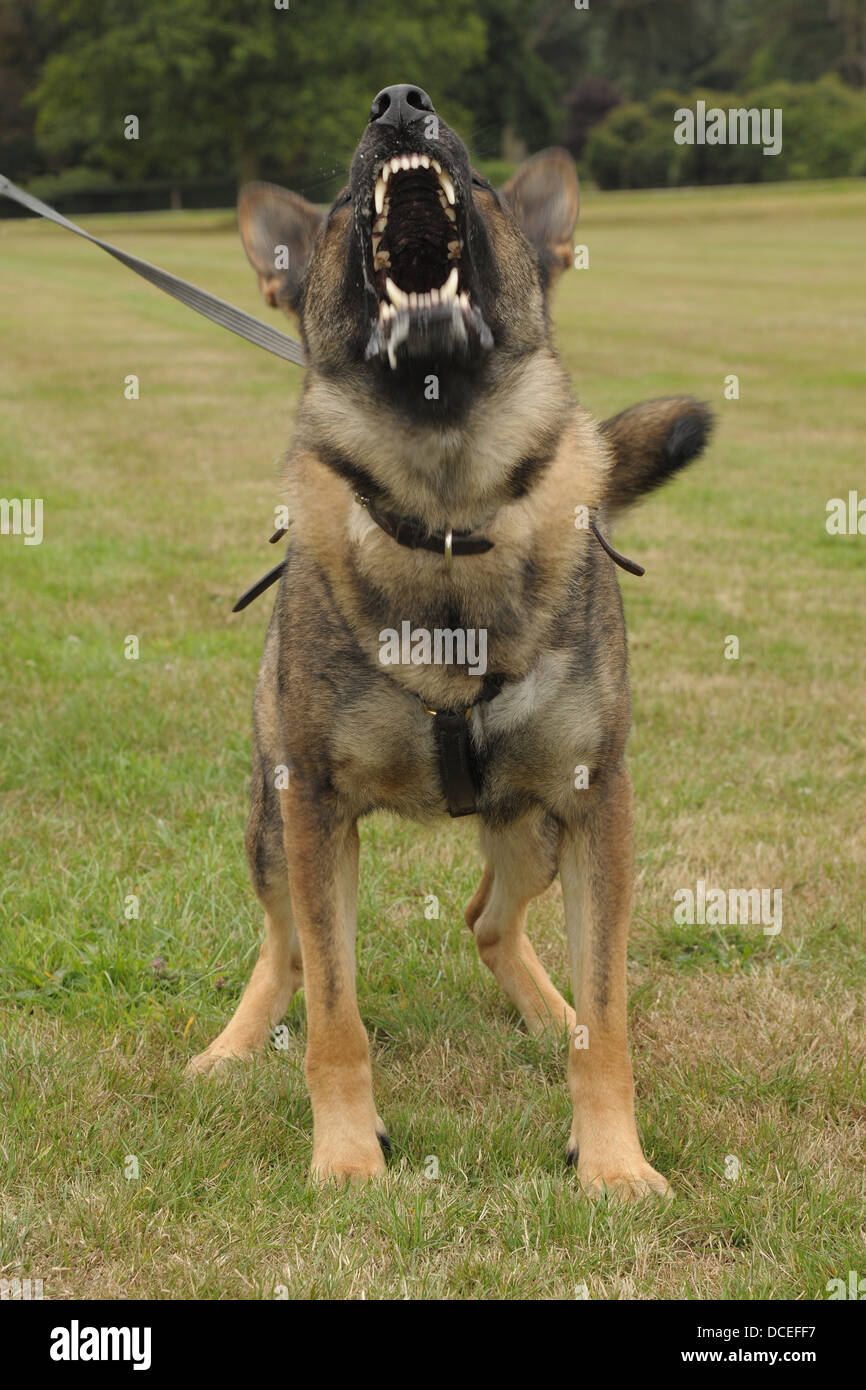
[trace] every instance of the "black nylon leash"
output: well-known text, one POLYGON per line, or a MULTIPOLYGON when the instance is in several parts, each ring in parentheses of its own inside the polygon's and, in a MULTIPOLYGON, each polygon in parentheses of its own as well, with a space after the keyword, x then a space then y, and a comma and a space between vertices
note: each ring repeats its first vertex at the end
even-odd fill
POLYGON ((302 347, 298 342, 262 321, 182 279, 96 237, 62 215, 41 200, 23 191, 4 176, 0 174, 0 194, 32 212, 76 234, 96 245, 149 282, 206 318, 276 356, 300 366, 306 365, 302 347))

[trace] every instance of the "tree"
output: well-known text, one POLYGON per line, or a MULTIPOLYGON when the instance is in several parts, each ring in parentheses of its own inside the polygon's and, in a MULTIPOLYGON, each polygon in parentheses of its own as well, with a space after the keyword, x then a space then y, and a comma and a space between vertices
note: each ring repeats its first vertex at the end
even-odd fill
POLYGON ((121 176, 178 178, 235 171, 240 182, 274 166, 326 184, 345 166, 358 139, 377 89, 397 81, 413 80, 455 99, 457 117, 467 117, 459 98, 461 75, 484 55, 485 33, 481 19, 458 0, 415 0, 410 9, 397 0, 377 0, 376 4, 332 0, 280 10, 269 0, 136 0, 44 0, 45 12, 61 26, 61 43, 47 60, 36 93, 39 144, 56 161, 101 165, 121 176), (138 117, 138 140, 124 136, 126 117, 138 117))
POLYGON ((17 181, 43 171, 42 159, 37 149, 34 129, 35 113, 27 102, 27 96, 35 84, 42 64, 56 38, 52 26, 39 19, 39 0, 0 0, 0 171, 17 181))
POLYGON ((508 154, 507 144, 536 149, 560 137, 562 114, 557 76, 533 47, 533 28, 527 21, 527 0, 475 0, 486 31, 486 51, 483 62, 475 66, 464 79, 461 91, 474 116, 473 147, 479 155, 508 154))

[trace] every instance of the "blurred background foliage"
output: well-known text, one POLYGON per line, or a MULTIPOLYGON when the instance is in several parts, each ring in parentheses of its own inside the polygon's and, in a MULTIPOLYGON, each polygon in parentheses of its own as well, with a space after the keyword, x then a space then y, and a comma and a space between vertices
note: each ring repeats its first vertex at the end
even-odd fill
POLYGON ((338 0, 248 0, 71 0, 0 0, 0 172, 73 210, 209 205, 232 202, 238 184, 254 177, 272 177, 324 202, 336 193, 376 91, 394 81, 416 80, 430 92, 440 113, 460 130, 485 173, 500 178, 526 153, 554 142, 567 146, 590 177, 611 188, 866 174, 866 0, 592 0, 584 10, 566 0, 338 0), (770 159, 753 147, 676 146, 672 113, 700 97, 715 106, 782 106, 784 113, 784 152, 770 159), (139 117, 139 139, 124 138, 124 120, 139 117))

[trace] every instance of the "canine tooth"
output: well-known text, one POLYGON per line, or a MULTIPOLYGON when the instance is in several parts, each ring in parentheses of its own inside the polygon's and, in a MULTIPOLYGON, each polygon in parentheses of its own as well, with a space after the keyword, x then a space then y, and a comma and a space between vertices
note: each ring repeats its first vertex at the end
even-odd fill
POLYGON ((457 267, 454 267, 451 272, 446 282, 440 288, 440 296, 441 300, 448 300, 456 297, 459 280, 459 273, 457 267))
POLYGON ((386 186, 386 180, 381 176, 376 180, 375 191, 375 209, 377 214, 382 214, 385 200, 386 186))
POLYGON ((453 207, 449 206, 445 206, 444 210, 447 218, 452 222, 456 224, 457 219, 456 217, 456 213, 453 207))
POLYGON ((456 202, 456 196, 453 183, 448 174, 444 170, 439 173, 440 182, 444 189, 449 203, 453 206, 456 202))
POLYGON ((391 302, 397 309, 408 307, 409 303, 409 296, 404 293, 393 281, 390 277, 387 277, 385 283, 386 291, 391 302))

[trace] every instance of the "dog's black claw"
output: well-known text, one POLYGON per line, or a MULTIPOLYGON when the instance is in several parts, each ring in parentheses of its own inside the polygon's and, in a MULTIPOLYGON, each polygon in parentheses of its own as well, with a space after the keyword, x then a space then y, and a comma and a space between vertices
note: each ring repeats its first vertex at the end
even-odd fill
POLYGON ((578 1159, 578 1150, 576 1147, 572 1147, 567 1150, 566 1159, 566 1165, 570 1167, 576 1166, 578 1159))
POLYGON ((390 1158, 392 1150, 391 1143, 387 1133, 377 1135, 378 1140, 384 1156, 386 1160, 390 1158))

